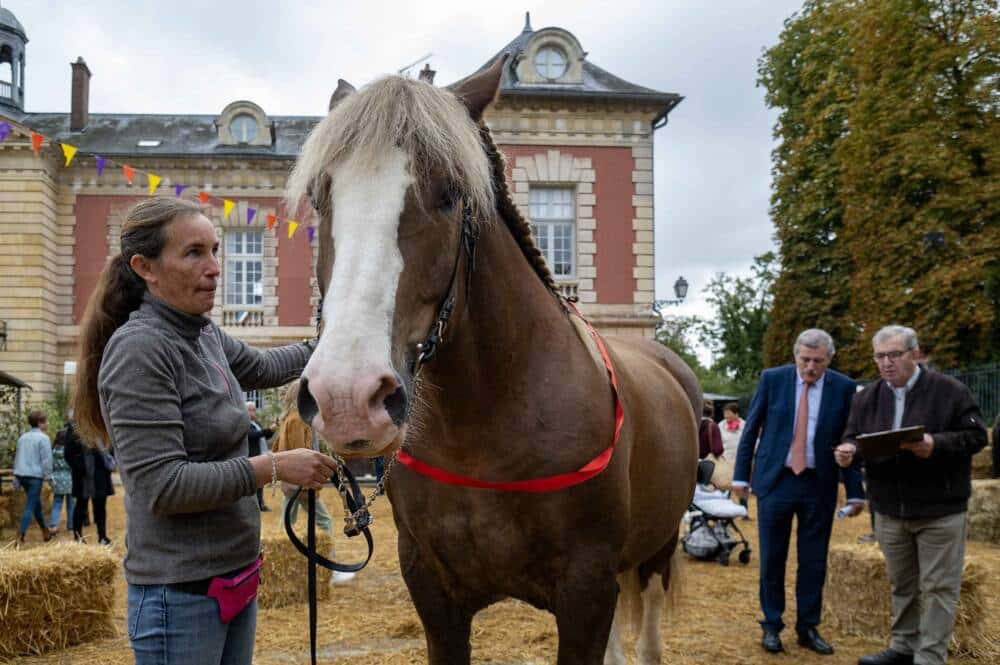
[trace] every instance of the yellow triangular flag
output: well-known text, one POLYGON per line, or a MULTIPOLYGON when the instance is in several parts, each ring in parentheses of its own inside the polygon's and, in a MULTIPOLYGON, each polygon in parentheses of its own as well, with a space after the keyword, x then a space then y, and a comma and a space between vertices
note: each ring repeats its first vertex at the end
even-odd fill
POLYGON ((62 149, 65 159, 65 167, 69 167, 77 151, 77 148, 68 144, 61 144, 62 149))
POLYGON ((299 225, 297 222, 290 220, 288 222, 288 238, 292 238, 299 225))
POLYGON ((153 173, 147 173, 148 189, 149 195, 153 195, 158 187, 162 179, 161 177, 153 173))
POLYGON ((224 207, 223 216, 224 220, 227 220, 235 206, 235 204, 232 200, 224 199, 224 207))

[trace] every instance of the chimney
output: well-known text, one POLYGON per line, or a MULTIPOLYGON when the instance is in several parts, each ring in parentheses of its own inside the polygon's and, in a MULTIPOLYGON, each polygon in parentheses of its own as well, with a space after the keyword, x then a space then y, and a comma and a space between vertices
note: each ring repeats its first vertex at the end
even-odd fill
POLYGON ((72 73, 71 110, 70 131, 83 131, 89 122, 89 84, 91 73, 86 63, 82 57, 78 57, 77 62, 71 63, 72 73))
POLYGON ((429 63, 426 63, 423 69, 420 71, 418 76, 419 80, 426 82, 429 84, 433 84, 436 71, 431 69, 429 63))

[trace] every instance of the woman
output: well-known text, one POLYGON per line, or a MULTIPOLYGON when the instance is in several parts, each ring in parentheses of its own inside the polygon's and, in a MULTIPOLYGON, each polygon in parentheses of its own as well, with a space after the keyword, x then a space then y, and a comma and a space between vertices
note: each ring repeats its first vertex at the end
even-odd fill
POLYGON ((724 451, 724 456, 731 462, 735 462, 740 439, 742 435, 744 427, 744 421, 739 414, 739 405, 735 402, 730 402, 725 405, 723 409, 723 419, 719 424, 724 451))
POLYGON ((100 545, 108 546, 112 544, 106 533, 106 498, 114 493, 111 472, 114 468, 114 459, 102 443, 98 442, 98 447, 85 446, 70 421, 66 426, 64 435, 66 460, 72 471, 72 493, 76 503, 72 518, 74 539, 79 542, 86 542, 83 535, 83 528, 88 509, 88 501, 92 503, 94 520, 100 545))
POLYGON ((69 428, 69 424, 56 435, 52 449, 53 470, 52 476, 53 505, 49 525, 50 532, 54 533, 58 532, 63 503, 65 504, 66 514, 66 531, 72 531, 73 527, 75 499, 73 495, 72 470, 65 457, 65 442, 69 428))
POLYGON ((255 495, 258 487, 282 481, 315 489, 328 479, 336 468, 333 460, 313 450, 301 449, 249 458, 247 436, 250 425, 241 390, 279 386, 298 376, 311 354, 312 344, 304 343, 260 351, 226 335, 205 316, 213 307, 220 275, 216 230, 196 204, 182 199, 152 198, 141 201, 130 211, 121 231, 121 252, 106 265, 82 322, 75 405, 78 427, 84 441, 111 441, 124 489, 128 534, 124 564, 128 590, 127 627, 137 665, 183 662, 251 665, 256 621, 256 588, 260 546, 260 514, 255 495))
POLYGON ((52 460, 51 443, 46 433, 48 422, 44 412, 36 410, 30 413, 28 418, 30 430, 21 435, 16 443, 14 467, 14 475, 17 482, 26 494, 26 501, 19 527, 18 544, 24 544, 27 530, 33 517, 41 529, 44 541, 50 541, 51 535, 45 521, 42 507, 41 492, 43 482, 52 476, 52 460))

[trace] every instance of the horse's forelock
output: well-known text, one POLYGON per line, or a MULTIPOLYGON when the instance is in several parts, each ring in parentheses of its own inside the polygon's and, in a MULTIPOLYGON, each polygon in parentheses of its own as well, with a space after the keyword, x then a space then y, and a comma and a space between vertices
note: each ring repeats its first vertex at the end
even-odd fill
POLYGON ((478 128, 460 101, 451 93, 421 81, 391 76, 376 81, 345 98, 310 133, 286 185, 286 196, 289 209, 295 209, 311 189, 314 180, 330 169, 335 172, 337 163, 348 155, 373 164, 390 148, 399 147, 408 156, 411 172, 420 187, 427 186, 432 173, 442 174, 461 191, 472 207, 477 219, 490 218, 495 207, 492 171, 478 128))

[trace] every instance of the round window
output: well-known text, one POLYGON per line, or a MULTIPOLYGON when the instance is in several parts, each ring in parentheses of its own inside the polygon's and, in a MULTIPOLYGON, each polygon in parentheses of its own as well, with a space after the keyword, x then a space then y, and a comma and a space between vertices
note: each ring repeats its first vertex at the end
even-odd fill
POLYGON ((547 46, 538 50, 535 56, 534 63, 537 72, 541 77, 552 80, 557 79, 564 75, 568 67, 567 57, 562 50, 551 46, 547 46))
POLYGON ((258 129, 257 121, 253 116, 244 113, 234 117, 230 125, 230 133, 235 141, 239 143, 251 143, 256 137, 258 129))

